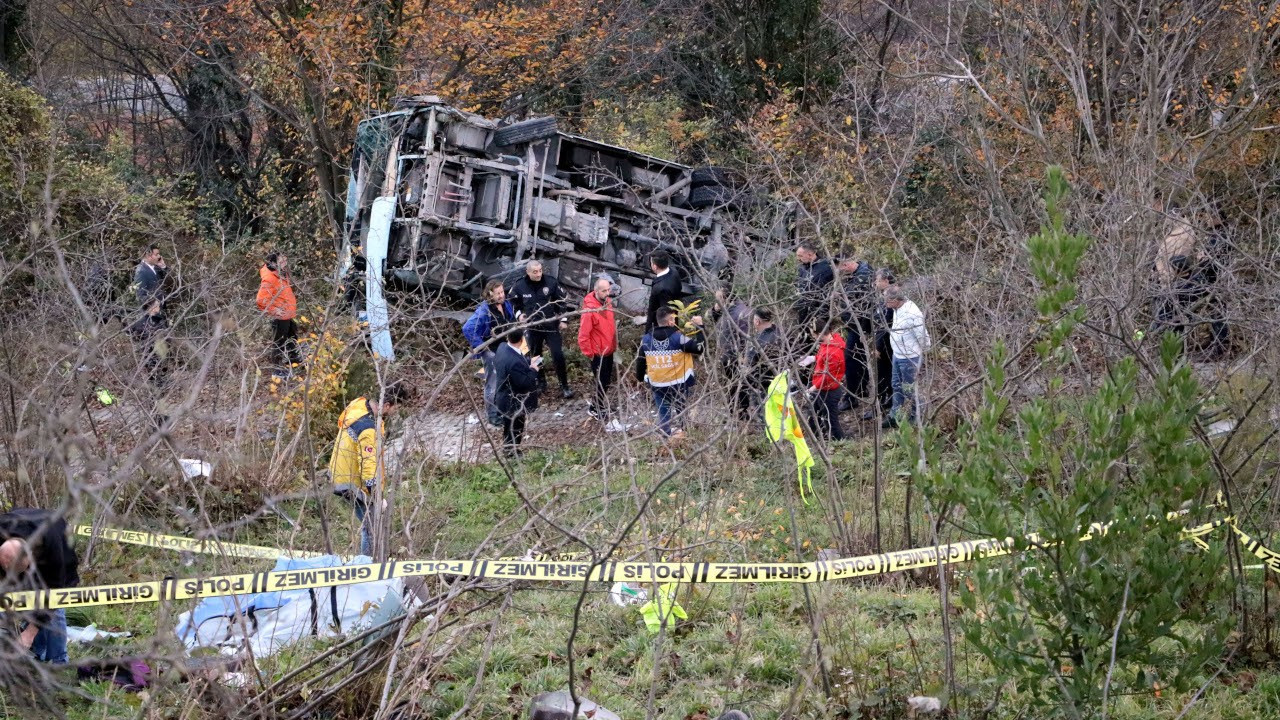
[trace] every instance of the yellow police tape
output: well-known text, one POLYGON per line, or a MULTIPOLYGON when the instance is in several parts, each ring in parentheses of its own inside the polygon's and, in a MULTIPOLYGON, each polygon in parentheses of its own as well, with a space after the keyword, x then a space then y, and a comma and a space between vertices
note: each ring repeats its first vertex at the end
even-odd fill
MULTIPOLYGON (((225 542, 213 539, 203 540, 155 533, 114 528, 97 528, 87 525, 80 525, 74 530, 77 535, 98 538, 115 542, 176 551, 218 555, 228 557, 275 560, 279 557, 312 558, 324 556, 326 553, 225 542)), ((528 556, 507 556, 497 559, 502 560, 528 559, 561 561, 578 560, 590 554, 582 552, 565 552, 561 553, 532 553, 528 556)))
POLYGON ((323 553, 293 550, 284 550, 263 546, 229 543, 212 539, 202 540, 147 532, 126 530, 114 528, 96 528, 86 525, 81 525, 76 527, 76 535, 99 538, 116 542, 179 551, 222 555, 228 557, 263 559, 275 559, 281 556, 304 558, 321 557, 323 553))
MULTIPOLYGON (((0 593, 0 610, 20 611, 165 601, 345 585, 398 578, 444 575, 502 580, 627 582, 752 583, 809 583, 834 581, 965 562, 1013 553, 1017 544, 1011 537, 1001 541, 993 538, 827 561, 799 563, 666 562, 585 562, 538 560, 407 560, 326 568, 253 573, 196 578, 158 580, 86 587, 0 593)), ((1248 552, 1263 560, 1267 567, 1280 573, 1280 555, 1238 530, 1234 518, 1229 517, 1184 530, 1183 536, 1203 545, 1201 537, 1224 525, 1230 526, 1248 552)), ((1094 523, 1082 539, 1105 533, 1111 524, 1094 523)), ((1024 538, 1029 545, 1045 545, 1035 533, 1024 538)))

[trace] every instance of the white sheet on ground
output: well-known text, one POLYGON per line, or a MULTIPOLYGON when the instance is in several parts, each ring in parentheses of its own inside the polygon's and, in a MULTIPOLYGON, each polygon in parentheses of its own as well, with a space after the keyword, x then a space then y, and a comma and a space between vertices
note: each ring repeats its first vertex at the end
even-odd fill
POLYGON ((66 629, 67 641, 74 643, 88 643, 103 638, 127 638, 132 636, 132 632, 116 632, 104 631, 97 629, 95 624, 92 624, 87 627, 67 626, 66 629))
MULTIPOLYGON (((204 599, 192 610, 181 614, 175 632, 188 649, 215 648, 226 654, 236 654, 247 646, 255 657, 267 657, 287 646, 311 637, 324 638, 366 629, 375 624, 374 617, 388 618, 402 611, 403 584, 401 578, 343 586, 273 592, 204 599)), ((330 555, 311 558, 278 558, 274 571, 303 570, 373 562, 366 556, 344 558, 330 555)))

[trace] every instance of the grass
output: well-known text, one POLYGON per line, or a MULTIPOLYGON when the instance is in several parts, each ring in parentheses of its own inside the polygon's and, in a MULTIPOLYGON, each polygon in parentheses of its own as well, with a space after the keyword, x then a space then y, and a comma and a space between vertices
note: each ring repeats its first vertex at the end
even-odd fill
MULTIPOLYGON (((784 585, 709 585, 683 590, 680 601, 690 618, 662 636, 648 634, 636 609, 613 606, 603 585, 590 586, 573 648, 580 692, 626 718, 644 717, 651 703, 657 717, 701 719, 737 707, 758 720, 780 717, 903 717, 908 695, 946 696, 941 610, 932 571, 808 587, 784 585), (826 672, 817 671, 818 646, 826 672)), ((818 548, 834 546, 837 512, 853 552, 871 552, 874 540, 867 441, 844 443, 833 456, 844 507, 799 507, 789 458, 752 440, 736 454, 689 454, 689 467, 655 494, 649 512, 624 543, 624 557, 764 561, 813 559, 818 548)), ((482 663, 490 624, 494 633, 483 682, 467 712, 468 717, 518 717, 538 693, 567 687, 567 640, 573 627, 578 585, 528 584, 512 590, 506 610, 484 609, 468 620, 482 621, 431 674, 405 668, 404 680, 419 686, 414 717, 445 718, 464 707, 482 663)), ((398 557, 464 557, 516 554, 557 537, 525 506, 500 466, 426 466, 422 476, 407 479, 396 507, 394 547, 398 557)), ((532 455, 516 470, 515 482, 540 509, 596 547, 615 540, 645 492, 671 467, 667 461, 629 463, 614 457, 602 473, 597 450, 579 448, 532 455)), ((262 570, 266 562, 191 556, 144 548, 103 544, 84 573, 84 584, 262 570)), ((143 699, 94 682, 59 697, 70 718, 209 717, 217 705, 191 703, 188 685, 166 676, 143 699)), ((179 651, 170 631, 189 602, 170 608, 149 604, 97 607, 71 613, 77 623, 132 631, 136 636, 88 650, 73 648, 73 655, 179 651)), ((1280 713, 1280 676, 1256 669, 1214 680, 1188 718, 1270 718, 1280 713)), ((322 546, 314 504, 294 503, 284 509, 303 526, 297 534, 274 515, 240 529, 233 541, 314 549, 322 546)), ((960 716, 973 717, 995 697, 1001 681, 987 677, 984 660, 957 636, 955 664, 960 716)), ((903 455, 891 446, 884 452, 882 542, 887 550, 905 546, 906 479, 898 475, 903 455)), ((1132 719, 1176 716, 1188 695, 1119 697, 1111 716, 1132 719)), ((293 647, 258 665, 266 678, 278 678, 330 644, 316 642, 293 647)), ((1007 687, 993 717, 1018 717, 1026 705, 1007 687)), ((368 706, 352 699, 332 705, 330 718, 363 717, 368 706)), ((918 545, 926 524, 917 493, 911 522, 918 545)), ((458 608, 479 605, 484 592, 465 598, 458 608)), ((157 516, 154 528, 177 532, 157 516)), ((825 487, 818 494, 828 500, 836 488, 825 487)), ((333 517, 345 521, 345 509, 337 506, 333 517)), ((17 713, 7 704, 0 714, 17 713)))

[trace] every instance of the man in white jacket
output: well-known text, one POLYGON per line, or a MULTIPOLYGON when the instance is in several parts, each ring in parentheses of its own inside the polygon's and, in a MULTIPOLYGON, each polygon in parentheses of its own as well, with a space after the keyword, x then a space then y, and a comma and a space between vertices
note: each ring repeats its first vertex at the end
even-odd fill
POLYGON ((891 414, 881 423, 884 429, 896 427, 900 411, 906 403, 910 403, 907 413, 907 422, 915 424, 918 416, 919 402, 916 395, 916 381, 925 354, 931 344, 923 313, 915 303, 907 299, 899 287, 893 286, 884 291, 885 305, 893 310, 893 323, 889 333, 893 354, 891 383, 893 394, 891 414))

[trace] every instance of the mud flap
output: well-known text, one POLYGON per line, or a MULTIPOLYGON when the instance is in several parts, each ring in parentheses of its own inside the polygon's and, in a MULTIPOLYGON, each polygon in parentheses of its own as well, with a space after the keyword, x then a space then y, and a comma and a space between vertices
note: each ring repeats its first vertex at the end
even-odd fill
POLYGON ((396 198, 392 196, 378 197, 373 201, 370 217, 370 227, 366 242, 367 275, 366 282, 366 307, 371 346, 374 354, 387 361, 395 361, 390 329, 389 312, 384 290, 384 267, 388 250, 389 237, 396 206, 396 198))

